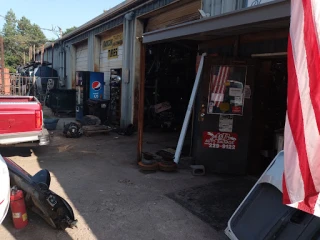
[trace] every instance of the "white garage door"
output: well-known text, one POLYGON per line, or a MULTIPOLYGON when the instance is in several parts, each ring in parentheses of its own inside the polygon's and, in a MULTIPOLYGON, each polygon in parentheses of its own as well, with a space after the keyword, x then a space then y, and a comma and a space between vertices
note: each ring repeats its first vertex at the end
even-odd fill
POLYGON ((77 46, 76 49, 76 71, 88 71, 88 45, 86 41, 85 43, 77 46))
POLYGON ((110 47, 106 48, 105 43, 106 39, 102 39, 101 41, 100 60, 100 72, 104 72, 105 87, 105 91, 104 98, 106 99, 110 99, 110 89, 109 85, 110 81, 110 69, 115 69, 122 68, 123 47, 123 45, 118 46, 114 47, 110 47))

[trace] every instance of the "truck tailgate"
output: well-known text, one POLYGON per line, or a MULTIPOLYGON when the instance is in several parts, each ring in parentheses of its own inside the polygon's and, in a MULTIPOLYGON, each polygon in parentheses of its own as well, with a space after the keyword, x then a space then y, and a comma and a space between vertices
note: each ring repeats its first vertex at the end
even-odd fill
POLYGON ((42 130, 42 112, 40 103, 37 101, 32 101, 27 96, 23 102, 23 98, 10 98, 0 97, 0 134, 9 134, 27 132, 33 132, 42 130))

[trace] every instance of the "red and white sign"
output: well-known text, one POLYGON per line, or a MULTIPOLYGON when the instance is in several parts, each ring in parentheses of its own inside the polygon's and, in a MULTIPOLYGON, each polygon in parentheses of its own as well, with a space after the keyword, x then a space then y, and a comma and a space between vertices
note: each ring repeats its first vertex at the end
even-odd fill
POLYGON ((203 147, 207 148, 222 149, 235 150, 237 147, 238 139, 238 135, 235 133, 215 132, 203 132, 203 147))
POLYGON ((243 113, 242 112, 242 106, 233 106, 232 109, 232 113, 239 114, 243 113))

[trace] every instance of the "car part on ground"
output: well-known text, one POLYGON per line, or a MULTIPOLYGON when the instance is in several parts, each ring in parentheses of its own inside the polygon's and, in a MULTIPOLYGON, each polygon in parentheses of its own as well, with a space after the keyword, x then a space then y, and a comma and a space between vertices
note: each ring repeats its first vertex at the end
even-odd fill
POLYGON ((83 132, 80 124, 73 122, 71 122, 67 124, 64 127, 64 129, 63 134, 68 138, 78 138, 82 136, 83 132))
POLYGON ((70 228, 76 227, 77 220, 75 220, 73 211, 70 205, 61 197, 49 189, 51 179, 49 171, 44 169, 40 171, 36 174, 32 176, 14 162, 7 158, 3 158, 7 165, 9 170, 10 175, 10 179, 11 185, 15 185, 24 192, 25 196, 25 201, 27 208, 29 208, 34 212, 39 215, 50 225, 54 228, 61 229, 63 230, 69 227, 70 228))

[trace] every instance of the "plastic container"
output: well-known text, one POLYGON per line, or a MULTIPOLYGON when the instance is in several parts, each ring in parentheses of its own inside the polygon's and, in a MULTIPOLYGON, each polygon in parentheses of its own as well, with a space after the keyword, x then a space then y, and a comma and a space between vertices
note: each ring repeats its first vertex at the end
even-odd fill
POLYGON ((57 124, 59 120, 60 119, 55 118, 51 118, 47 119, 45 117, 44 121, 44 125, 47 130, 55 130, 57 126, 57 124))

